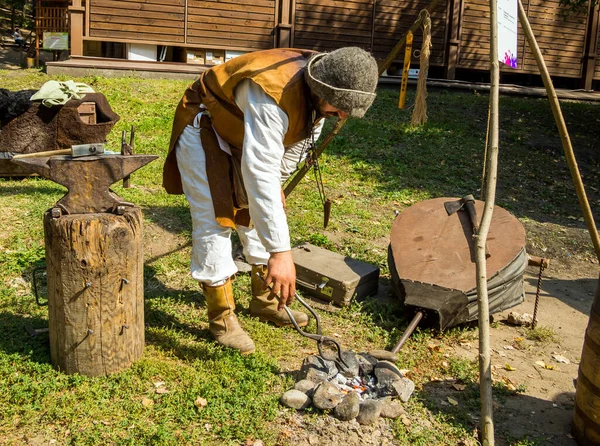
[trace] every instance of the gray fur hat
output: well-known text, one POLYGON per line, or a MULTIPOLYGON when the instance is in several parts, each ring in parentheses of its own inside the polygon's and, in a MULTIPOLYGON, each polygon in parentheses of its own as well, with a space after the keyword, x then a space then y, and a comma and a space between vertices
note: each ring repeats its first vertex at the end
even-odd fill
POLYGON ((305 72, 305 79, 313 93, 331 105, 355 117, 363 117, 366 112, 373 102, 376 96, 375 92, 379 76, 377 62, 369 53, 359 47, 344 47, 328 53, 320 53, 313 55, 309 60, 305 72))

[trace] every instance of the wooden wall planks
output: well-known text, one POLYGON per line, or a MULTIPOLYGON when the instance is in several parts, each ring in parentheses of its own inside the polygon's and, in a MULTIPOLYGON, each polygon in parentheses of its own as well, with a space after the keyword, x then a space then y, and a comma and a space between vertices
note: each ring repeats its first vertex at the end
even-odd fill
MULTIPOLYGON (((582 68, 587 18, 585 14, 579 15, 564 16, 557 0, 532 0, 524 5, 530 23, 539 46, 542 51, 551 76, 556 76, 577 78, 582 75, 582 68)), ((464 0, 464 11, 460 41, 459 68, 487 70, 489 66, 489 6, 485 0, 464 0)), ((523 37, 520 23, 518 29, 518 65, 515 70, 502 65, 503 71, 538 74, 538 68, 531 50, 523 37)))
MULTIPOLYGON (((409 3, 393 0, 120 0, 88 0, 89 38, 97 40, 148 43, 217 49, 254 50, 272 48, 277 40, 279 10, 291 9, 291 46, 327 51, 344 46, 356 45, 365 48, 379 58, 384 58, 417 18, 421 10, 429 4, 429 0, 416 0, 409 3)), ((593 14, 565 15, 559 5, 559 0, 527 0, 525 6, 532 28, 545 57, 551 76, 583 78, 587 33, 599 33, 593 39, 590 76, 600 81, 600 32, 587 24, 593 14)), ((487 0, 448 0, 432 12, 432 39, 431 66, 445 66, 449 72, 458 68, 489 70, 489 8, 487 0), (450 46, 447 35, 452 32, 456 34, 456 59, 449 57, 450 46)), ((519 65, 515 72, 537 74, 537 67, 531 52, 521 33, 519 24, 518 53, 519 65)), ((414 50, 412 64, 418 65, 418 51, 423 37, 417 32, 413 45, 414 50)))

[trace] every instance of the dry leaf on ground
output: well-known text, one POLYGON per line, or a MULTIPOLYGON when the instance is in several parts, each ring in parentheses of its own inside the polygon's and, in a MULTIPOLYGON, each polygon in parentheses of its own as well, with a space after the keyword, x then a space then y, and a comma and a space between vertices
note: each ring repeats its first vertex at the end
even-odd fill
POLYGON ((568 364, 571 362, 565 357, 557 353, 553 353, 552 356, 552 358, 556 361, 560 363, 568 364))
POLYGON ((194 402, 194 405, 199 409, 200 409, 204 408, 207 404, 207 400, 199 396, 198 396, 194 402))

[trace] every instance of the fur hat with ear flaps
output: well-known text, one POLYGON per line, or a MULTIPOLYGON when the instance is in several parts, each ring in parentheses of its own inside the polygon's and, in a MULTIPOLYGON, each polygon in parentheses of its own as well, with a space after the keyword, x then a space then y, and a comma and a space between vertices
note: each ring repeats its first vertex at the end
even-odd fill
POLYGON ((379 76, 377 62, 369 53, 358 47, 344 47, 328 53, 319 53, 312 56, 309 60, 305 72, 305 79, 313 93, 331 105, 349 114, 353 117, 363 117, 366 112, 373 102, 376 96, 375 92, 379 76))

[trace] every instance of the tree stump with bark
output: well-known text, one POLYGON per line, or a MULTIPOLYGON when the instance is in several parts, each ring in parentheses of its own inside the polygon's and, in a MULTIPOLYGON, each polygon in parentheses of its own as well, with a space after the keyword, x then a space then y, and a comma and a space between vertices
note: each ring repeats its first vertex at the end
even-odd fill
POLYGON ((142 213, 138 207, 128 207, 123 215, 100 213, 62 215, 54 219, 51 210, 45 213, 44 223, 48 289, 49 327, 51 361, 56 368, 68 374, 77 373, 89 376, 104 376, 127 368, 142 355, 144 343, 142 213))

